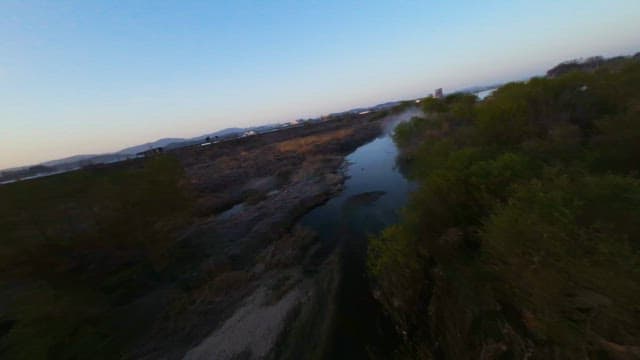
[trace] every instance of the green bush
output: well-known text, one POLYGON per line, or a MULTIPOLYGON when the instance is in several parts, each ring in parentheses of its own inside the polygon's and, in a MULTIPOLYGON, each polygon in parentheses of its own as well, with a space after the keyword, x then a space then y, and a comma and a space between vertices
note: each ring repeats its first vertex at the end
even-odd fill
POLYGON ((373 240, 369 254, 370 271, 377 282, 383 304, 406 332, 405 352, 414 349, 417 357, 426 347, 446 357, 479 357, 489 344, 500 344, 515 358, 534 352, 539 357, 583 358, 601 356, 617 357, 629 350, 625 346, 640 346, 640 314, 636 299, 640 298, 640 180, 640 63, 629 59, 589 72, 572 72, 553 78, 539 78, 503 86, 482 102, 460 95, 423 102, 426 117, 398 126, 394 139, 402 150, 401 159, 409 177, 419 183, 403 214, 401 223, 388 229, 373 240))
POLYGON ((502 281, 494 285, 510 296, 503 300, 515 303, 539 321, 538 335, 555 341, 586 346, 589 331, 608 339, 638 339, 640 335, 640 315, 635 311, 637 298, 640 293, 640 248, 637 236, 640 232, 640 180, 615 175, 583 176, 576 178, 562 174, 554 175, 517 186, 509 202, 488 219, 482 231, 484 256, 495 265, 502 281))

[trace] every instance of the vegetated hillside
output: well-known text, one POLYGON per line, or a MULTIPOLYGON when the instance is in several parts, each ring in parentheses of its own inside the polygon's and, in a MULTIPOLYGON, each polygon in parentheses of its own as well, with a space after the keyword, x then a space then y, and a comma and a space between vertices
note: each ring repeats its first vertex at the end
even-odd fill
POLYGON ((535 78, 525 83, 511 83, 500 88, 482 103, 470 95, 452 95, 442 100, 426 99, 423 103, 428 116, 399 126, 394 137, 403 150, 403 160, 410 176, 421 184, 403 215, 403 221, 372 240, 369 251, 369 269, 377 284, 379 297, 407 340, 399 358, 492 359, 609 358, 617 360, 640 357, 640 112, 640 62, 634 58, 616 59, 614 65, 566 73, 553 78, 535 78))

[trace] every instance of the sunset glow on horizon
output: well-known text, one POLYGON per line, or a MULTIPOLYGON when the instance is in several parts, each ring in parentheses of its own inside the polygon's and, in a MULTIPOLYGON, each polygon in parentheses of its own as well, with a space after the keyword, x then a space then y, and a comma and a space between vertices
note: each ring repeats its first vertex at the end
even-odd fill
POLYGON ((559 62, 580 57, 630 55, 640 50, 640 2, 619 0, 569 1, 467 1, 446 4, 442 2, 336 1, 307 3, 290 1, 266 2, 187 2, 117 3, 102 1, 10 1, 0 3, 0 157, 0 169, 37 163, 73 155, 106 153, 166 137, 191 137, 229 127, 242 127, 307 118, 388 101, 425 96, 439 86, 446 91, 525 78, 540 74, 559 62))

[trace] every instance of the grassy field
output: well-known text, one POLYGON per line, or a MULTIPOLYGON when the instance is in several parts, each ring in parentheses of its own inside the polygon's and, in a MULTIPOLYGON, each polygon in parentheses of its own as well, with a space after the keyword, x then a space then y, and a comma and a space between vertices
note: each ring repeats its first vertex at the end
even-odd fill
POLYGON ((188 223, 191 204, 190 197, 181 184, 182 171, 178 161, 165 156, 103 168, 86 169, 61 175, 20 182, 0 187, 0 289, 2 300, 0 304, 0 354, 5 358, 28 359, 61 358, 117 358, 122 348, 140 332, 139 324, 130 324, 128 305, 157 285, 162 273, 172 261, 172 251, 177 232, 188 223))
POLYGON ((277 143, 277 149, 282 152, 287 152, 306 153, 314 150, 318 150, 321 146, 330 141, 339 141, 349 137, 353 134, 353 129, 342 129, 329 133, 325 133, 301 137, 277 143))

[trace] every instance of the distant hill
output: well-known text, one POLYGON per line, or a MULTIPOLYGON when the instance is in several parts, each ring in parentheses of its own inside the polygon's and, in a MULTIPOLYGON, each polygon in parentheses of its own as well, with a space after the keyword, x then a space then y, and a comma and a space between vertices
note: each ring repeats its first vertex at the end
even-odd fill
MULTIPOLYGON (((262 133, 277 130, 291 124, 287 123, 276 123, 244 128, 232 127, 190 138, 165 138, 150 142, 125 148, 113 153, 99 154, 86 154, 76 155, 60 159, 53 160, 30 166, 26 166, 0 170, 0 182, 9 180, 13 180, 33 176, 41 176, 59 172, 67 171, 90 165, 110 163, 125 160, 135 156, 139 153, 154 148, 162 148, 169 150, 198 144, 204 141, 208 136, 212 139, 224 139, 239 136, 248 131, 254 131, 257 133, 262 133)), ((339 113, 331 114, 332 115, 339 115, 349 113, 357 113, 365 111, 376 111, 388 109, 398 105, 402 101, 392 101, 369 107, 358 108, 339 113)), ((304 120, 312 122, 321 120, 318 118, 304 120)))
POLYGON ((182 138, 164 138, 151 142, 126 148, 121 150, 116 153, 121 154, 127 154, 134 155, 141 152, 154 148, 164 147, 169 144, 184 141, 186 140, 182 138))
POLYGON ((632 56, 620 56, 609 58, 604 58, 601 56, 596 56, 583 59, 576 59, 564 62, 547 71, 547 77, 554 78, 573 71, 586 71, 590 72, 602 68, 614 69, 628 63, 627 59, 640 60, 640 52, 632 56))
POLYGON ((234 127, 232 128, 228 128, 221 130, 208 134, 203 135, 196 138, 206 138, 207 136, 211 137, 220 136, 218 137, 223 137, 240 133, 246 130, 244 129, 246 128, 238 128, 234 127))
POLYGON ((173 149, 198 144, 208 137, 222 139, 237 136, 246 131, 252 130, 258 132, 270 131, 280 126, 279 124, 271 124, 248 128, 227 128, 214 132, 186 139, 184 138, 165 138, 150 142, 125 148, 114 153, 98 154, 82 154, 44 162, 36 165, 17 167, 0 170, 0 182, 9 181, 40 176, 67 171, 90 165, 103 164, 126 160, 135 156, 139 153, 154 148, 158 148, 173 149))
POLYGON ((77 155, 64 158, 50 161, 44 162, 39 165, 42 165, 52 167, 62 165, 66 163, 79 162, 85 160, 87 160, 95 157, 99 155, 96 154, 87 154, 83 155, 77 155))
POLYGON ((254 128, 226 128, 215 132, 202 135, 191 138, 166 138, 143 144, 123 149, 118 152, 118 154, 128 154, 133 155, 154 148, 176 149, 177 148, 198 144, 208 137, 213 138, 217 137, 220 138, 224 138, 240 134, 248 130, 253 130, 260 127, 254 128))

